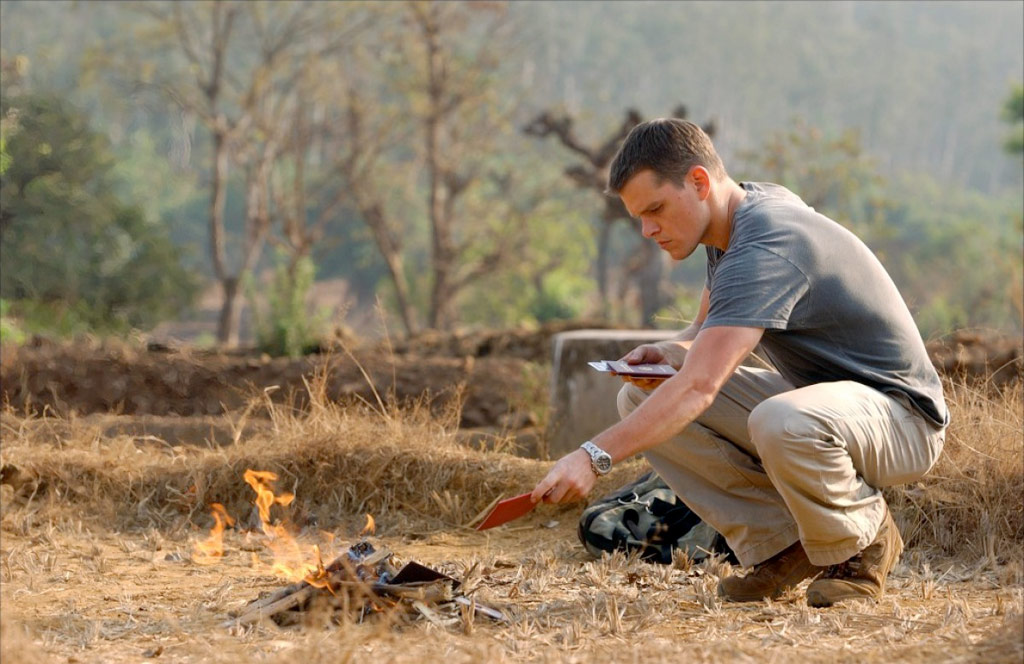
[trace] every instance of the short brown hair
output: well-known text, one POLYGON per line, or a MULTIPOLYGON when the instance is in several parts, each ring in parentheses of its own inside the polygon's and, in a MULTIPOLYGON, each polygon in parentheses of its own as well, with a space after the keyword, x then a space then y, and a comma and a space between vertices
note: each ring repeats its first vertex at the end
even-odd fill
POLYGON ((639 124, 630 131, 611 164, 608 181, 608 191, 618 193, 632 177, 641 171, 651 169, 661 181, 669 180, 681 186, 692 167, 698 165, 705 167, 713 177, 722 178, 726 176, 726 171, 708 135, 697 124, 677 118, 653 120, 639 124))

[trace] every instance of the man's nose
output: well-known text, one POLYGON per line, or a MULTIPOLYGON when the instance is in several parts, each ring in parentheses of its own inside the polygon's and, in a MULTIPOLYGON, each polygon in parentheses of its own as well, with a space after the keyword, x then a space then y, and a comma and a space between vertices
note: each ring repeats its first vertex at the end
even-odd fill
POLYGON ((656 223, 648 218, 641 217, 641 229, 643 237, 650 238, 654 236, 660 229, 656 223))

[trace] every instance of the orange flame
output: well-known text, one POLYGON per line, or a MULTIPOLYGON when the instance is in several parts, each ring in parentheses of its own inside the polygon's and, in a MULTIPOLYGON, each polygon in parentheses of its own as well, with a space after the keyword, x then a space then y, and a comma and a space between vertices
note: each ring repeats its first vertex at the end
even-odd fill
MULTIPOLYGON (((272 484, 279 478, 275 472, 246 469, 244 479, 257 494, 254 501, 260 518, 264 544, 273 554, 273 572, 292 581, 304 580, 314 586, 334 591, 330 584, 330 573, 326 570, 319 545, 312 545, 313 557, 303 553, 305 546, 300 544, 284 525, 271 522, 271 509, 276 504, 287 508, 296 498, 290 493, 276 494, 272 484)), ((194 561, 201 564, 213 564, 223 557, 222 535, 226 525, 234 525, 234 521, 219 503, 213 503, 211 507, 215 524, 206 540, 195 544, 194 561)), ((366 523, 359 536, 375 533, 375 521, 371 514, 366 514, 366 523)), ((334 543, 334 534, 321 531, 322 539, 329 545, 334 543)), ((252 566, 259 566, 259 559, 255 551, 252 555, 252 566)), ((247 532, 245 536, 247 541, 255 534, 259 538, 258 532, 247 532)))
POLYGON ((215 522, 206 540, 195 543, 192 558, 194 563, 206 565, 217 563, 223 556, 223 532, 226 526, 233 526, 235 521, 226 511, 221 503, 211 503, 211 513, 215 522))
POLYGON ((359 536, 363 536, 369 534, 371 535, 375 533, 375 521, 373 517, 369 513, 365 514, 366 518, 366 523, 363 529, 360 531, 359 536))
POLYGON ((270 510, 274 503, 284 506, 291 504, 294 499, 294 495, 289 493, 283 493, 278 497, 268 483, 278 480, 277 474, 269 471, 258 471, 247 469, 244 474, 244 479, 253 489, 258 494, 255 503, 258 509, 264 532, 269 535, 274 534, 270 532, 273 528, 270 524, 270 510))
POLYGON ((283 525, 272 524, 270 517, 270 509, 275 503, 286 507, 294 501, 295 495, 288 493, 276 495, 270 483, 278 479, 277 474, 269 471, 259 471, 247 469, 244 474, 244 478, 257 494, 255 501, 261 522, 262 531, 268 538, 266 545, 274 555, 273 569, 275 573, 293 581, 301 580, 316 573, 317 564, 306 561, 298 543, 283 525))
POLYGON ((318 588, 325 588, 334 595, 334 588, 331 587, 329 573, 324 565, 319 546, 314 544, 312 548, 315 559, 315 564, 314 569, 305 576, 304 580, 312 586, 318 588))

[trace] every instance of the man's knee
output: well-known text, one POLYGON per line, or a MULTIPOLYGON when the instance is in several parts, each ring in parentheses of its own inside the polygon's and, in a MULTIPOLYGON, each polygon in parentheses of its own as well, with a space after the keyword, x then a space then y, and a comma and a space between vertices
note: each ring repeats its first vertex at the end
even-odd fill
POLYGON ((822 434, 820 422, 814 415, 800 408, 784 395, 778 395, 762 402, 752 410, 748 419, 748 432, 762 462, 767 465, 780 461, 801 447, 807 447, 806 443, 808 439, 820 438, 822 434))

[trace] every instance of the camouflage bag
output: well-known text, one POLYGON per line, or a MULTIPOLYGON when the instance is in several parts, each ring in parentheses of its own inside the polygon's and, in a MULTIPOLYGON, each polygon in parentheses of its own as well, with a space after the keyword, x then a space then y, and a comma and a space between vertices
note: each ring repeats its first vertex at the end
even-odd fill
POLYGON ((737 560, 724 538, 691 511, 654 471, 650 471, 631 483, 600 499, 585 509, 579 522, 578 535, 585 548, 594 556, 619 550, 629 553, 637 550, 644 561, 671 564, 674 551, 678 549, 697 562, 712 553, 725 552, 733 562, 737 560))

